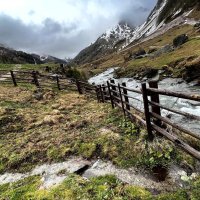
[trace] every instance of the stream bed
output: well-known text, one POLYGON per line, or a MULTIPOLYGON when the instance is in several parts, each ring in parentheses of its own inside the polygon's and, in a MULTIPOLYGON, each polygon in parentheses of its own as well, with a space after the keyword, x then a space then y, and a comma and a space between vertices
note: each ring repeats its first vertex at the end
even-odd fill
MULTIPOLYGON (((160 95, 160 103, 170 108, 176 109, 182 111, 199 116, 200 116, 200 102, 183 99, 179 98, 160 95)), ((188 94, 195 94, 200 95, 200 88, 199 86, 195 86, 195 84, 193 83, 188 84, 181 79, 179 78, 166 78, 158 83, 160 89, 165 89, 176 92, 180 92, 188 94)), ((97 85, 104 84, 106 85, 108 80, 113 79, 115 80, 116 83, 120 83, 126 82, 127 87, 129 88, 136 89, 140 89, 141 87, 141 81, 133 79, 134 78, 126 78, 114 79, 114 74, 116 68, 110 68, 104 72, 89 79, 88 83, 97 85)), ((191 119, 188 118, 165 110, 162 110, 162 116, 170 116, 170 119, 174 122, 198 134, 200 134, 200 121, 191 119)), ((138 101, 136 100, 131 99, 130 102, 131 103, 141 110, 143 110, 142 97, 141 95, 135 93, 129 92, 128 96, 129 95, 134 97, 138 99, 138 101)), ((156 76, 155 79, 157 78, 156 76)))

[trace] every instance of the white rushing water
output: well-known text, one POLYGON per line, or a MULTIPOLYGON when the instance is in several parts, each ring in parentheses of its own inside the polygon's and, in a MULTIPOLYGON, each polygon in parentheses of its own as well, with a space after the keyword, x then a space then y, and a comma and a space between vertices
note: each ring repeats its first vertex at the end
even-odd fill
MULTIPOLYGON (((175 97, 163 96, 164 95, 160 96, 160 103, 170 108, 176 109, 182 111, 199 116, 200 116, 200 102, 187 100, 175 97)), ((166 89, 172 91, 180 92, 188 94, 200 94, 200 88, 199 86, 195 86, 192 84, 188 84, 181 79, 167 78, 159 82, 159 88, 162 89, 166 89)), ((102 84, 106 84, 107 80, 113 79, 116 81, 114 82, 119 83, 126 82, 127 88, 138 89, 141 87, 141 81, 136 80, 131 78, 124 78, 116 79, 112 78, 114 77, 114 72, 116 68, 111 68, 104 72, 89 79, 89 83, 92 84, 98 85, 102 84)), ((178 115, 165 110, 162 110, 162 114, 163 116, 170 115, 171 119, 171 120, 196 133, 200 134, 200 121, 189 119, 183 116, 178 115)), ((142 110, 143 110, 142 97, 141 95, 135 93, 129 92, 129 95, 134 97, 138 99, 139 101, 130 98, 130 102, 137 107, 142 110)))

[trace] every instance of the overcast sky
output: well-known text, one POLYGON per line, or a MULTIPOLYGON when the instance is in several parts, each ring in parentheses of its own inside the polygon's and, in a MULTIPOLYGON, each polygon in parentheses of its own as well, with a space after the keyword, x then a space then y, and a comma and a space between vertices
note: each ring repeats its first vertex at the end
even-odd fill
POLYGON ((157 0, 0 0, 0 43, 5 44, 15 49, 40 54, 48 54, 62 58, 69 57, 73 57, 81 50, 97 39, 107 29, 116 25, 121 20, 125 19, 136 25, 143 23, 150 12, 155 5, 157 0))

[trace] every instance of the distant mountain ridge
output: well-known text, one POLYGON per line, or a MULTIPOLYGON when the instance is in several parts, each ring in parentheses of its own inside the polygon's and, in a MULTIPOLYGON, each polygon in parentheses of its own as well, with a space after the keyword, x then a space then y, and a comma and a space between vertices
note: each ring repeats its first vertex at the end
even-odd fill
POLYGON ((21 51, 17 51, 3 44, 0 44, 0 63, 9 64, 39 64, 51 62, 58 63, 66 63, 66 61, 52 56, 46 56, 42 58, 42 56, 35 54, 31 54, 21 51))
POLYGON ((114 28, 107 31, 98 38, 95 43, 84 49, 74 58, 74 61, 79 64, 83 64, 92 61, 116 51, 122 50, 132 44, 136 42, 141 41, 151 36, 162 34, 162 32, 168 30, 173 27, 185 23, 195 23, 191 20, 186 21, 188 16, 195 6, 199 7, 200 3, 199 0, 158 0, 157 4, 151 12, 146 21, 141 25, 135 28, 127 24, 126 22, 120 23, 114 28))

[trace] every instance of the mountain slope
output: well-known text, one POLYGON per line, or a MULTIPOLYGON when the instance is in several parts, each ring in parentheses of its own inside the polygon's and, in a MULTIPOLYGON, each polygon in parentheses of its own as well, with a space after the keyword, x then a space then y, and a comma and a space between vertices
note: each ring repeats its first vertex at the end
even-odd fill
POLYGON ((181 0, 177 1, 171 0, 158 0, 157 4, 150 14, 146 21, 141 25, 136 28, 132 28, 128 26, 123 26, 119 25, 113 29, 107 31, 99 38, 98 38, 96 42, 80 52, 75 58, 74 61, 78 63, 78 64, 82 64, 90 62, 98 59, 113 52, 118 51, 142 41, 151 39, 157 36, 162 34, 172 28, 179 25, 184 24, 193 24, 196 22, 188 17, 191 13, 195 7, 199 7, 199 0, 181 0))
POLYGON ((0 44, 0 63, 9 64, 39 64, 52 62, 57 63, 61 63, 65 64, 66 62, 67 61, 51 56, 42 56, 35 54, 29 54, 22 51, 17 51, 13 49, 6 46, 7 45, 0 44))
POLYGON ((134 28, 130 25, 125 22, 120 22, 118 25, 113 28, 109 30, 108 30, 103 34, 92 44, 86 48, 81 51, 75 58, 74 61, 78 63, 78 64, 83 63, 90 62, 91 60, 100 58, 102 56, 106 55, 115 51, 122 47, 125 43, 126 44, 130 43, 130 38, 132 38, 134 32, 134 28))
MULTIPOLYGON (((167 22, 171 21, 174 17, 174 13, 176 13, 176 18, 179 14, 180 15, 194 7, 194 6, 198 4, 199 6, 199 0, 180 0, 176 1, 172 0, 167 0, 165 5, 160 14, 158 18, 158 23, 162 22, 163 21, 167 22)), ((158 0, 160 1, 162 0, 158 0)))
POLYGON ((0 63, 9 64, 22 64, 26 63, 31 64, 35 64, 35 63, 39 64, 43 63, 40 59, 35 56, 32 55, 21 51, 17 51, 6 47, 4 46, 0 46, 0 63))

